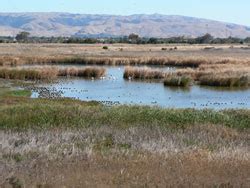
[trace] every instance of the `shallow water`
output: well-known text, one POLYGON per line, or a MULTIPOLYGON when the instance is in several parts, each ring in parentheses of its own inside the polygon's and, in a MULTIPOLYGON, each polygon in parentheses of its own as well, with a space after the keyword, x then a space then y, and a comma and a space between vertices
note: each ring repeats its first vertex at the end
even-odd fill
MULTIPOLYGON (((100 80, 89 80, 76 78, 72 79, 60 79, 57 83, 47 84, 42 84, 39 86, 48 88, 54 91, 62 91, 62 96, 74 98, 86 101, 91 101, 91 100, 124 104, 156 105, 161 107, 180 108, 211 108, 215 109, 236 108, 250 108, 250 89, 240 90, 234 90, 219 88, 194 86, 188 89, 185 89, 173 87, 164 87, 163 83, 151 82, 129 81, 123 79, 124 67, 107 67, 107 78, 100 80)), ((32 97, 37 98, 39 93, 33 91, 32 97)), ((174 68, 164 68, 165 71, 174 71, 174 68)))

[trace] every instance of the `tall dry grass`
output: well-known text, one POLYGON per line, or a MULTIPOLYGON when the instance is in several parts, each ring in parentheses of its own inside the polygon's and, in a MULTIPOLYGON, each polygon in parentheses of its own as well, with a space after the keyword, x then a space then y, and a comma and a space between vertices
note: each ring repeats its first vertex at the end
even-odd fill
POLYGON ((75 65, 73 64, 90 65, 155 65, 170 66, 187 67, 196 68, 204 64, 220 64, 235 63, 235 60, 224 59, 220 60, 218 59, 213 60, 200 57, 196 57, 192 58, 188 57, 151 57, 146 55, 141 57, 118 57, 114 56, 104 57, 83 57, 67 56, 42 56, 38 57, 30 56, 0 56, 0 66, 15 66, 27 64, 27 65, 31 65, 38 64, 36 65, 66 64, 75 65))
POLYGON ((243 64, 215 64, 217 65, 211 64, 205 64, 195 69, 187 68, 177 69, 176 72, 163 72, 163 71, 151 68, 126 67, 124 73, 123 77, 126 79, 142 79, 140 80, 149 79, 164 79, 164 86, 176 86, 185 87, 189 86, 193 83, 197 83, 201 85, 211 86, 232 87, 246 87, 250 86, 250 66, 243 64))
POLYGON ((242 63, 242 64, 238 63, 240 64, 208 64, 200 65, 199 68, 195 69, 188 69, 190 68, 177 70, 176 73, 179 76, 189 76, 200 84, 203 85, 213 86, 234 87, 246 87, 250 86, 250 66, 247 64, 242 63))
POLYGON ((39 80, 46 79, 48 80, 57 78, 59 76, 71 76, 89 78, 99 78, 105 75, 106 74, 106 70, 105 68, 93 67, 87 67, 81 68, 75 67, 63 68, 59 68, 46 66, 44 67, 39 67, 19 68, 21 67, 13 68, 0 68, 0 78, 6 79, 27 80, 39 80))
POLYGON ((57 74, 57 69, 46 67, 48 68, 33 69, 15 68, 1 68, 0 71, 0 78, 7 79, 26 80, 33 80, 48 79, 52 79, 56 78, 57 74))
POLYGON ((130 67, 126 67, 124 73, 123 77, 126 79, 163 79, 165 77, 165 73, 163 71, 155 69, 147 68, 148 67, 140 68, 130 67))
POLYGON ((43 185, 47 187, 80 187, 84 185, 96 187, 100 186, 115 187, 120 186, 129 187, 133 185, 139 186, 165 187, 166 184, 176 187, 184 187, 188 185, 192 187, 228 187, 249 187, 248 177, 249 165, 249 154, 247 142, 247 132, 243 132, 217 125, 206 124, 193 126, 182 130, 168 131, 155 126, 151 127, 138 127, 127 129, 119 129, 107 126, 102 126, 99 128, 92 126, 88 128, 78 129, 52 129, 40 131, 35 131, 31 130, 23 132, 7 131, 0 131, 0 138, 2 145, 0 149, 2 166, 1 170, 2 184, 7 187, 15 181, 10 181, 11 178, 23 185, 30 187, 35 187, 38 185, 43 185))
POLYGON ((80 68, 74 67, 71 67, 67 68, 63 68, 59 69, 58 74, 58 76, 66 76, 77 77, 94 78, 99 78, 105 76, 106 72, 106 69, 102 67, 90 67, 80 68))

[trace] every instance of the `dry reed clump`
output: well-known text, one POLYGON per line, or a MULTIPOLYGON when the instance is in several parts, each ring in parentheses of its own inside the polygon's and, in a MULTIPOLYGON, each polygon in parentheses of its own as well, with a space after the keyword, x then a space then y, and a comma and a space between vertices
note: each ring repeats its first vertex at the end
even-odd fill
POLYGON ((57 74, 57 70, 52 68, 48 68, 40 69, 37 68, 35 69, 14 68, 1 68, 0 71, 0 78, 7 79, 27 80, 32 80, 49 79, 53 79, 55 78, 57 74))
POLYGON ((163 79, 165 77, 165 73, 162 71, 158 70, 154 70, 146 67, 142 68, 126 67, 124 73, 123 77, 126 79, 163 79))
POLYGON ((105 68, 95 67, 87 67, 83 68, 72 67, 68 68, 59 69, 58 74, 58 76, 68 76, 77 77, 94 78, 99 78, 105 76, 106 72, 106 70, 105 68))
POLYGON ((44 56, 37 57, 27 56, 18 56, 14 57, 6 56, 2 56, 4 57, 0 57, 0 66, 9 66, 28 65, 55 65, 66 64, 73 65, 77 64, 86 65, 113 65, 113 59, 109 58, 103 58, 95 57, 97 58, 79 57, 57 56, 48 56, 50 57, 44 56))
POLYGON ((164 82, 164 86, 171 86, 186 87, 191 86, 192 82, 192 78, 188 76, 178 76, 174 74, 170 75, 169 75, 165 78, 164 82))
POLYGON ((114 59, 114 64, 117 65, 156 65, 169 66, 188 67, 196 68, 199 67, 200 64, 207 63, 207 61, 203 59, 190 59, 174 58, 170 58, 164 57, 166 58, 145 57, 141 57, 137 58, 118 58, 114 59))
POLYGON ((169 57, 141 57, 118 57, 114 56, 100 57, 78 57, 66 55, 62 56, 41 56, 37 57, 31 56, 6 56, 0 57, 0 65, 3 66, 5 65, 8 66, 28 64, 30 65, 32 64, 45 65, 45 64, 49 65, 54 64, 68 64, 75 65, 73 64, 90 65, 158 65, 173 66, 186 67, 197 68, 201 65, 206 64, 226 64, 230 63, 232 64, 236 62, 233 60, 211 60, 199 57, 193 58, 169 57))
POLYGON ((0 66, 6 66, 4 65, 14 66, 18 64, 24 64, 26 63, 26 59, 25 58, 9 56, 1 56, 0 59, 0 66))
POLYGON ((241 76, 221 75, 207 75, 199 77, 199 81, 200 85, 214 86, 229 87, 245 87, 249 86, 250 82, 250 77, 246 75, 245 76, 241 76))
POLYGON ((31 68, 0 68, 0 78, 6 79, 27 80, 40 80, 44 79, 48 80, 57 78, 59 76, 71 76, 89 78, 99 78, 105 75, 106 74, 106 70, 105 68, 91 67, 79 68, 75 67, 67 68, 61 68, 61 69, 53 67, 35 67, 31 68))
POLYGON ((179 76, 188 76, 202 85, 214 86, 233 87, 248 87, 250 84, 250 67, 249 65, 244 63, 240 64, 233 64, 229 63, 231 64, 208 64, 200 65, 199 68, 195 69, 189 69, 191 68, 177 70, 176 73, 179 76))

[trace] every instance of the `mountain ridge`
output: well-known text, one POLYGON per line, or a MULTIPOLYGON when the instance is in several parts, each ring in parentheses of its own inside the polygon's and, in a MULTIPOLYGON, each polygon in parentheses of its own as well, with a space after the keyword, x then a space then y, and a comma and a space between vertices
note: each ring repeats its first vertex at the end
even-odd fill
POLYGON ((25 31, 29 32, 34 36, 78 36, 82 37, 95 36, 126 36, 132 33, 136 33, 143 37, 163 37, 161 38, 178 36, 195 37, 209 33, 214 36, 224 38, 231 36, 234 37, 244 38, 250 36, 250 27, 242 25, 201 18, 175 15, 153 14, 136 14, 123 16, 121 15, 97 14, 82 14, 62 12, 38 13, 40 12, 21 12, 19 13, 0 13, 0 36, 15 36, 18 32, 25 31))

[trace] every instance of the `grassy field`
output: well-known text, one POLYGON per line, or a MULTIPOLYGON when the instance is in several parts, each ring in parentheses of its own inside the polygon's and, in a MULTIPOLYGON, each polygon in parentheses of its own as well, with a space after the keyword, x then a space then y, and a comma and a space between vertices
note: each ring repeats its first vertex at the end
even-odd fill
POLYGON ((108 107, 96 102, 82 102, 77 100, 65 99, 52 100, 48 99, 29 99, 30 91, 18 91, 10 87, 6 87, 0 91, 0 116, 1 166, 0 185, 5 187, 9 185, 23 187, 76 187, 81 185, 90 186, 112 187, 121 186, 149 187, 154 186, 187 186, 198 187, 202 186, 211 187, 249 187, 248 173, 250 165, 249 158, 249 140, 250 110, 225 110, 221 111, 184 109, 164 109, 156 107, 140 106, 118 106, 108 107))
POLYGON ((166 86, 170 85, 189 86, 190 84, 234 86, 247 87, 249 83, 250 52, 239 45, 234 47, 217 45, 211 50, 206 50, 207 46, 199 45, 138 45, 109 45, 108 50, 104 50, 102 45, 29 44, 28 44, 0 44, 0 76, 5 79, 0 79, 0 187, 128 187, 250 187, 249 175, 250 163, 249 141, 250 129, 250 109, 230 109, 224 110, 166 109, 158 107, 121 105, 107 106, 94 101, 88 102, 64 98, 53 99, 30 99, 31 92, 27 90, 18 90, 19 86, 24 83, 16 80, 30 80, 30 75, 35 75, 30 83, 39 79, 62 76, 72 76, 99 77, 105 75, 105 69, 92 70, 80 69, 72 67, 62 69, 52 68, 47 65, 58 64, 66 64, 72 66, 76 64, 113 65, 130 65, 123 76, 127 79, 162 79, 166 86), (160 70, 156 71, 149 68, 133 68, 135 64, 144 65, 176 65, 182 67, 172 74, 167 74, 160 70), (31 68, 27 70, 16 65, 35 65, 40 64, 43 68, 31 68), (167 50, 176 47, 176 50, 167 50), (168 49, 163 51, 163 47, 168 49))

